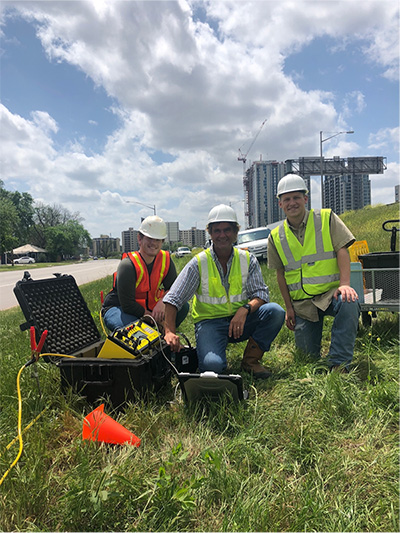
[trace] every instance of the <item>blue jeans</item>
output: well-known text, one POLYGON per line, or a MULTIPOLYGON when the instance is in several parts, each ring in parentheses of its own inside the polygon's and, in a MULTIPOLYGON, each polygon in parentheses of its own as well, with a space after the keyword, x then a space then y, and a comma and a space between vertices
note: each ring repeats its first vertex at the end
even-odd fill
POLYGON ((301 318, 296 315, 295 336, 296 346, 317 360, 320 356, 321 342, 324 317, 327 315, 334 317, 331 333, 331 342, 328 357, 328 365, 331 367, 338 365, 344 365, 346 368, 352 361, 356 336, 357 334, 360 311, 360 306, 358 301, 352 302, 343 302, 340 294, 337 300, 333 297, 331 303, 325 312, 318 310, 319 317, 319 321, 313 322, 301 318))
POLYGON ((220 373, 227 369, 226 350, 228 343, 234 343, 243 342, 251 336, 254 340, 263 351, 268 351, 273 341, 283 325, 285 318, 285 312, 282 307, 275 303, 269 303, 261 305, 258 310, 248 316, 246 320, 242 336, 236 340, 228 337, 229 326, 231 317, 203 320, 195 324, 195 332, 197 352, 200 372, 212 371, 220 373))
MULTIPOLYGON (((104 322, 107 328, 112 332, 116 329, 121 328, 138 320, 139 318, 133 315, 131 315, 122 311, 121 307, 113 307, 108 309, 104 316, 104 322)), ((183 321, 186 317, 188 313, 189 309, 189 304, 186 302, 178 312, 176 319, 176 326, 178 327, 183 321)))

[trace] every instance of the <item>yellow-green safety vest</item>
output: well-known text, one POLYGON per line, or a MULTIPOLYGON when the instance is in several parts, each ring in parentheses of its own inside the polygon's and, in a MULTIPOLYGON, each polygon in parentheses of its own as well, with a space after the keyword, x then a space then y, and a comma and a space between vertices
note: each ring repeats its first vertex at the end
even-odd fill
POLYGON ((310 210, 306 226, 303 246, 290 229, 286 220, 280 225, 272 230, 271 234, 278 253, 284 267, 285 278, 292 300, 303 300, 327 292, 330 288, 338 288, 340 277, 336 254, 334 250, 331 238, 329 225, 331 213, 331 209, 323 209, 319 210, 310 210))
POLYGON ((248 251, 240 250, 234 247, 234 254, 228 279, 229 283, 229 294, 226 290, 222 283, 219 271, 212 257, 209 248, 197 255, 200 277, 200 284, 194 296, 192 311, 192 316, 195 323, 205 319, 210 319, 233 316, 239 308, 248 302, 246 287, 250 261, 250 256, 248 251))

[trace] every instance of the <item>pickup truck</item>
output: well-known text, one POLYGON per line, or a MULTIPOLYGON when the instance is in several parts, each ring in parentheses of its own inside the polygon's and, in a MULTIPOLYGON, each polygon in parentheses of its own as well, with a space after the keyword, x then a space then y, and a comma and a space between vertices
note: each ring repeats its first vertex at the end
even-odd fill
POLYGON ((189 247, 178 247, 177 251, 175 252, 175 256, 179 258, 182 257, 190 255, 191 257, 192 253, 189 247))
POLYGON ((268 237, 271 231, 268 227, 259 227, 256 228, 239 231, 238 236, 236 247, 242 249, 246 249, 251 253, 256 256, 257 259, 267 259, 267 243, 268 237))

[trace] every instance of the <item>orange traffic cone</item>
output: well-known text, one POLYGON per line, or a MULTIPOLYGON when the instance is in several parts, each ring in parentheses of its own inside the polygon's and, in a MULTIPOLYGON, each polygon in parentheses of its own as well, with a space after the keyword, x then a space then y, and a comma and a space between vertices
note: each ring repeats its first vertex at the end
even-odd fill
POLYGON ((104 403, 90 413, 84 418, 82 436, 83 440, 90 440, 103 442, 113 444, 130 444, 139 447, 141 442, 139 438, 104 412, 104 403))

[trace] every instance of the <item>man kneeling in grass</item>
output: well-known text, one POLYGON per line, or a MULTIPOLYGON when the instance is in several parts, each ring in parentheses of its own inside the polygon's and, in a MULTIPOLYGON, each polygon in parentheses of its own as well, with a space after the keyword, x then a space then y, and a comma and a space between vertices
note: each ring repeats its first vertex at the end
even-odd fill
POLYGON ((271 372, 259 363, 265 351, 269 350, 273 341, 283 325, 285 313, 281 306, 269 302, 269 291, 264 282, 259 264, 255 256, 246 251, 234 247, 239 229, 236 213, 231 207, 222 204, 212 208, 209 214, 207 229, 211 237, 212 243, 210 248, 194 257, 184 268, 164 298, 165 308, 165 339, 175 353, 180 350, 180 342, 175 330, 175 317, 182 305, 194 296, 192 312, 195 325, 195 333, 200 371, 225 372, 227 368, 226 349, 228 343, 236 343, 248 340, 241 365, 243 370, 252 374, 255 379, 264 379, 271 376, 271 372))
POLYGON ((273 229, 268 239, 268 267, 277 270, 277 280, 286 308, 286 326, 295 333, 296 346, 316 359, 320 357, 321 343, 324 315, 334 316, 328 360, 329 368, 346 372, 352 360, 360 311, 357 292, 350 286, 350 260, 347 248, 355 241, 354 237, 338 216, 329 209, 307 211, 306 207, 308 190, 304 181, 299 175, 288 174, 279 181, 277 195, 280 205, 287 217, 284 223, 273 229))

